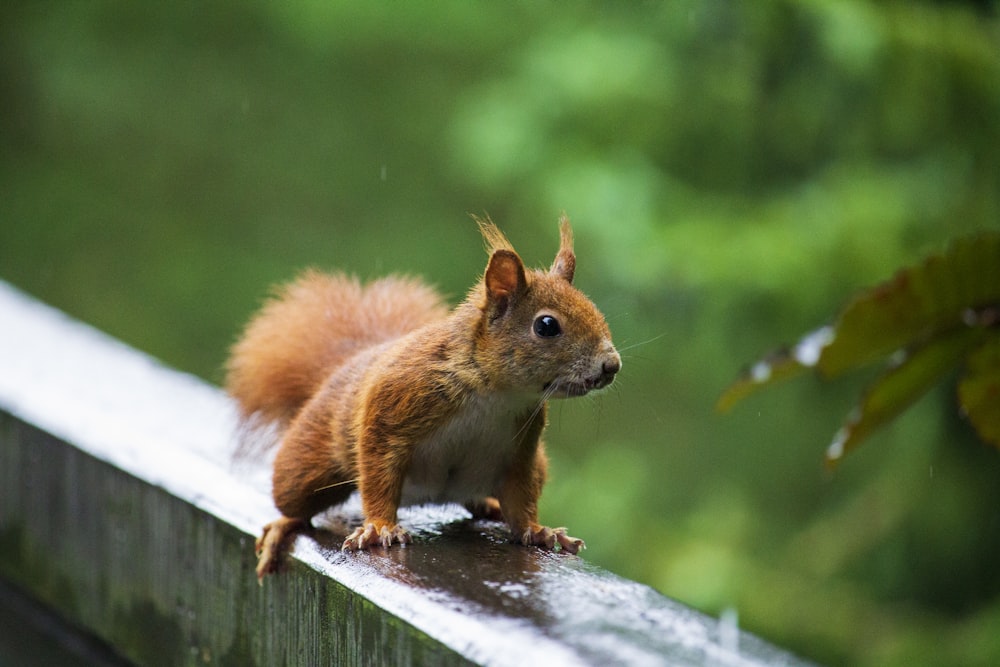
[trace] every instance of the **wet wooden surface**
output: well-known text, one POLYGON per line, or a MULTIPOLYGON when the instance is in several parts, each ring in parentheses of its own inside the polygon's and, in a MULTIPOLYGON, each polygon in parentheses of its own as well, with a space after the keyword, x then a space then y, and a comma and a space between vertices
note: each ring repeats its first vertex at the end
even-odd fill
POLYGON ((645 587, 589 565, 585 559, 512 546, 499 524, 474 521, 459 507, 429 507, 405 511, 400 517, 416 538, 411 546, 348 555, 337 550, 347 523, 358 518, 356 503, 328 517, 314 535, 298 537, 288 571, 256 585, 252 542, 262 524, 274 518, 265 468, 234 469, 228 460, 234 444, 232 406, 219 389, 161 366, 151 359, 0 284, 0 576, 141 664, 496 664, 679 664, 750 665, 799 664, 799 659, 719 620, 700 614, 645 587))

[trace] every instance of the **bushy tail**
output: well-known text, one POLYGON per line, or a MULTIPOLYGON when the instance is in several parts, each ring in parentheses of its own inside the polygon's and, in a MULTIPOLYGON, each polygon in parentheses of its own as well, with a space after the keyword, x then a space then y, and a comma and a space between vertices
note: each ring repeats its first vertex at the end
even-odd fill
POLYGON ((246 432, 272 425, 282 431, 333 370, 362 349, 397 338, 447 314, 447 308, 436 291, 416 280, 397 277, 385 278, 363 286, 356 279, 343 275, 307 271, 294 281, 278 288, 275 294, 250 321, 241 337, 233 347, 227 365, 226 389, 238 402, 241 419, 246 432))

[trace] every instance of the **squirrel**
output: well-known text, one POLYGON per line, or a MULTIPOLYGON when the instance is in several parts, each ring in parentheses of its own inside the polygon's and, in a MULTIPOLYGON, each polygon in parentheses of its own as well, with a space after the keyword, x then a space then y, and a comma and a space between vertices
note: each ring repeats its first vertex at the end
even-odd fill
POLYGON ((542 440, 548 399, 582 396, 611 384, 622 365, 603 315, 572 283, 576 264, 571 226, 565 215, 560 220, 560 248, 549 270, 528 270, 508 240, 490 220, 477 220, 490 254, 485 273, 460 304, 450 311, 437 291, 415 279, 391 276, 363 285, 355 278, 309 270, 278 290, 252 319, 231 351, 226 370, 226 389, 237 403, 243 427, 275 426, 281 440, 273 465, 273 499, 282 517, 266 525, 256 543, 258 581, 279 569, 283 554, 296 532, 311 530, 313 516, 346 500, 358 488, 365 522, 344 539, 343 551, 410 543, 410 534, 396 522, 398 507, 429 503, 462 503, 475 517, 506 521, 515 542, 575 553, 586 545, 563 529, 538 524, 538 502, 546 477, 547 461, 542 440))

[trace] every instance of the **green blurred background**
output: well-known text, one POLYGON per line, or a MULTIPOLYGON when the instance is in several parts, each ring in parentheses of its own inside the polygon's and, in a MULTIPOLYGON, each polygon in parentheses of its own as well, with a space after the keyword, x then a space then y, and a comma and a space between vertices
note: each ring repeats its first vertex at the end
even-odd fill
POLYGON ((770 2, 580 3, 241 2, 6 2, 0 9, 0 278, 174 365, 219 383, 227 347, 270 287, 308 266, 346 269, 366 278, 399 271, 424 276, 458 299, 483 269, 486 257, 470 214, 492 215, 529 264, 548 265, 558 244, 557 216, 566 210, 577 233, 577 283, 605 312, 625 361, 620 380, 600 397, 554 403, 548 439, 554 473, 543 500, 543 520, 566 525, 589 542, 586 558, 710 613, 736 610, 741 625, 819 662, 865 665, 1000 663, 1000 454, 979 443, 957 413, 950 386, 933 393, 830 474, 821 465, 825 447, 859 393, 864 376, 825 385, 806 379, 753 398, 725 417, 713 413, 715 398, 747 361, 827 321, 851 294, 970 231, 1000 225, 1000 26, 995 3, 770 2))

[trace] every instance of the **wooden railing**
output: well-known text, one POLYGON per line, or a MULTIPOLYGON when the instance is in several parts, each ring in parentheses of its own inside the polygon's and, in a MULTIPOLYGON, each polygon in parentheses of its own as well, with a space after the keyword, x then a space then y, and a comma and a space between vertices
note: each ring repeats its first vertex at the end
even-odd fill
POLYGON ((411 510, 403 518, 416 537, 413 546, 355 554, 338 551, 337 525, 297 539, 288 571, 256 583, 252 542, 260 527, 275 517, 266 469, 234 470, 228 459, 234 443, 232 405, 219 389, 178 372, 0 283, 0 581, 0 597, 14 595, 31 601, 132 662, 151 665, 380 665, 407 664, 574 665, 710 664, 714 665, 797 664, 801 661, 751 635, 589 564, 585 559, 511 546, 499 526, 471 521, 459 508, 411 510))

